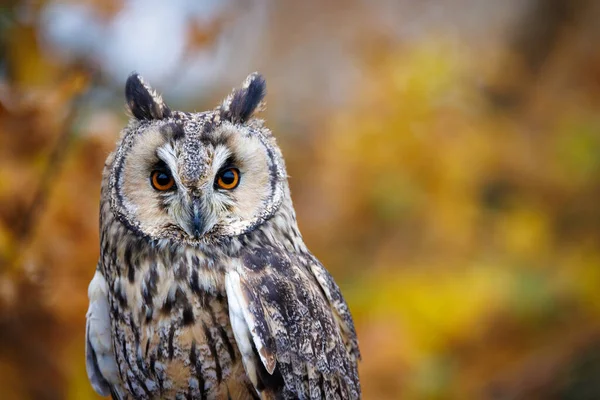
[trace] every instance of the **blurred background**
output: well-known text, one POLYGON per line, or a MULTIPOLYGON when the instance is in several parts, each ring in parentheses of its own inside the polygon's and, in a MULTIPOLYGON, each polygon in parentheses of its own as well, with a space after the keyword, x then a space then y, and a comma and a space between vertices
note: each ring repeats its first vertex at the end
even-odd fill
POLYGON ((98 207, 101 170, 121 128, 126 124, 123 89, 126 76, 135 69, 157 88, 174 110, 199 111, 212 108, 251 71, 260 70, 268 80, 268 109, 263 115, 284 150, 301 230, 310 249, 323 261, 339 283, 355 317, 363 358, 360 369, 364 399, 600 399, 600 2, 589 0, 375 0, 285 0, 160 0, 4 1, 0 4, 0 391, 2 399, 95 399, 84 367, 84 327, 88 286, 98 258, 98 207))

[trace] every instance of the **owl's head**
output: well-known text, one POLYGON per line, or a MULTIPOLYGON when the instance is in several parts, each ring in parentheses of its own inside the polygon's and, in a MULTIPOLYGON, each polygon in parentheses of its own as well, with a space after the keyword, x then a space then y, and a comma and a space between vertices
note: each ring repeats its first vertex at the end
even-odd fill
POLYGON ((265 80, 257 73, 250 75, 239 89, 234 90, 215 110, 198 113, 172 111, 155 91, 136 73, 128 78, 125 89, 127 104, 132 116, 130 123, 124 130, 116 151, 107 165, 107 174, 111 209, 121 221, 137 232, 155 239, 179 239, 191 243, 222 237, 244 234, 262 223, 277 211, 287 191, 287 179, 283 158, 270 131, 253 115, 260 106, 265 95, 265 80))

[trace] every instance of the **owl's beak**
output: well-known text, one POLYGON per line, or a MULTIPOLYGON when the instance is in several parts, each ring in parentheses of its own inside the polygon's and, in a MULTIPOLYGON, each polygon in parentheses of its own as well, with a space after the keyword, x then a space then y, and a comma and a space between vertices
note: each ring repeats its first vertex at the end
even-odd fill
POLYGON ((194 198, 192 201, 190 227, 191 228, 189 233, 197 239, 205 233, 205 220, 202 216, 202 211, 201 200, 198 198, 194 198))

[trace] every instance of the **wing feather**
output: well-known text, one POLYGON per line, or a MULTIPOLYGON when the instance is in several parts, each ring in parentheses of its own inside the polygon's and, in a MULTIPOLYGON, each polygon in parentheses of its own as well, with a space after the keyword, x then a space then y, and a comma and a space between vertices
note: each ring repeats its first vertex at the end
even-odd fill
POLYGON ((235 264, 226 276, 226 287, 234 335, 241 350, 245 368, 259 393, 269 390, 283 398, 315 399, 328 395, 354 399, 360 397, 360 389, 357 372, 358 346, 352 320, 346 304, 335 282, 321 265, 312 266, 316 259, 299 255, 291 255, 275 248, 247 250, 239 263, 235 264), (266 387, 264 379, 253 378, 257 360, 269 374, 280 374, 285 385, 279 389, 266 387), (253 343, 256 354, 247 345, 253 343))
POLYGON ((348 347, 355 357, 360 360, 360 354, 357 337, 352 317, 348 307, 343 297, 340 289, 332 277, 321 263, 313 256, 310 263, 311 270, 324 292, 326 297, 334 311, 339 324, 345 333, 344 337, 348 342, 348 347))
POLYGON ((113 350, 109 309, 107 294, 107 285, 105 280, 100 271, 96 271, 94 277, 90 283, 88 290, 89 306, 86 316, 86 368, 89 379, 95 391, 102 396, 114 396, 119 392, 115 386, 118 381, 118 370, 113 350))

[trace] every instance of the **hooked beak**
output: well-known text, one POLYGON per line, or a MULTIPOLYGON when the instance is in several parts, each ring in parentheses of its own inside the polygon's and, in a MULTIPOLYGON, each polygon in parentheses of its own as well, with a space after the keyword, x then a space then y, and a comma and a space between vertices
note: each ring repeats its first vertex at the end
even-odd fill
POLYGON ((194 197, 192 201, 190 213, 190 228, 188 232, 191 235, 196 239, 200 238, 205 232, 205 220, 202 216, 202 206, 200 198, 194 197))

